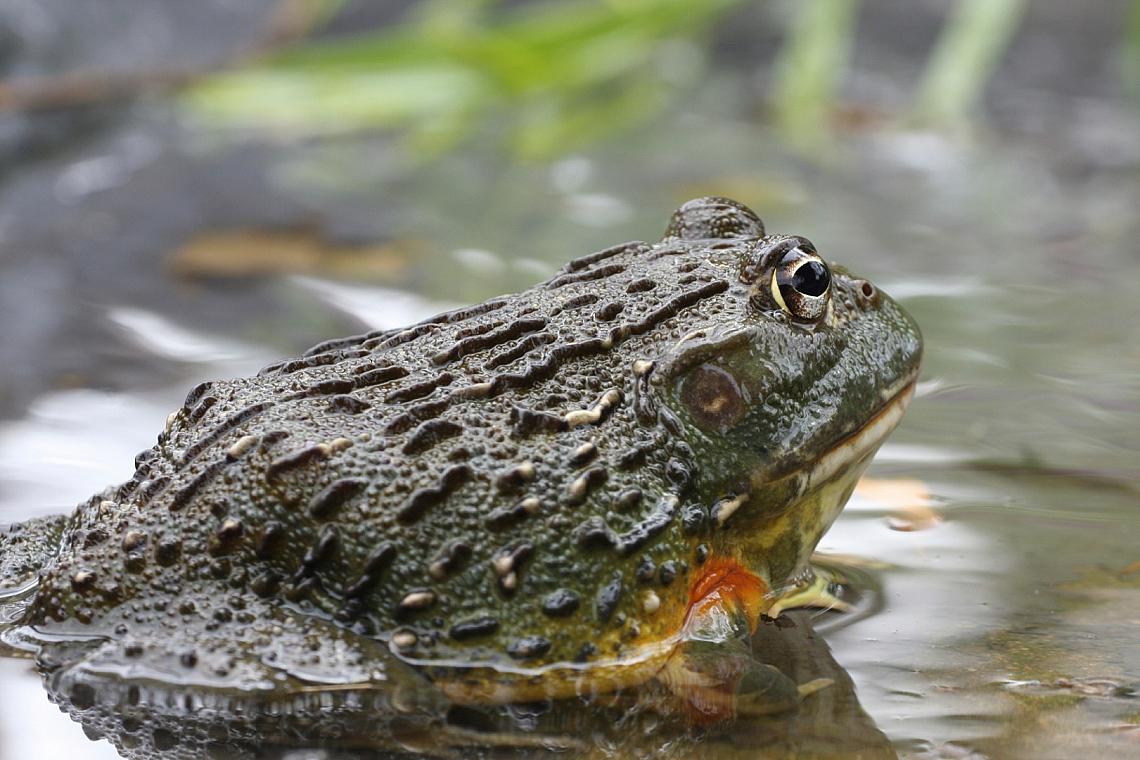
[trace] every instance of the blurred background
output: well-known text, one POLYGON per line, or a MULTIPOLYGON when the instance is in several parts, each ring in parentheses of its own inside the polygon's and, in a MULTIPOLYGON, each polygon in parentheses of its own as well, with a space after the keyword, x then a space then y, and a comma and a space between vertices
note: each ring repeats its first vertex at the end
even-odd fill
MULTIPOLYGON (((373 327, 395 327, 452 306, 531 286, 577 255, 630 239, 657 239, 676 205, 696 195, 724 194, 753 206, 773 232, 807 235, 824 255, 875 281, 913 312, 927 335, 927 357, 920 397, 823 547, 869 568, 878 603, 856 620, 820 629, 892 752, 915 758, 1126 756, 1140 744, 1140 352, 1140 3, 1136 0, 706 0, 197 0, 0 0, 0 524, 66 510, 98 488, 130 476, 133 453, 149 445, 187 388, 204 378, 243 374, 325 338, 373 327)), ((26 662, 0 662, 0 757, 115 756, 50 706, 26 662)))

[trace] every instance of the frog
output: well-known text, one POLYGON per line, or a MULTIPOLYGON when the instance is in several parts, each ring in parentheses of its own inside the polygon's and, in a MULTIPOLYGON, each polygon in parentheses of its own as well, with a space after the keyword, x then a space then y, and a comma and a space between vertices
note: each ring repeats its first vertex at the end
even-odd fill
POLYGON ((602 697, 653 685, 673 696, 679 712, 700 723, 789 709, 826 683, 799 684, 753 656, 750 643, 759 626, 793 607, 841 605, 832 576, 812 568, 812 553, 914 396, 923 350, 916 322, 881 289, 822 257, 807 237, 770 234, 754 210, 727 198, 703 196, 674 211, 660 240, 627 242, 579 257, 532 289, 446 312, 413 325, 329 340, 249 377, 201 382, 189 392, 127 481, 90 497, 70 515, 27 521, 0 533, 0 629, 7 646, 34 654, 46 678, 78 708, 190 694, 201 704, 213 695, 264 707, 352 692, 370 694, 379 725, 415 718, 430 727, 454 705, 494 706, 602 697))

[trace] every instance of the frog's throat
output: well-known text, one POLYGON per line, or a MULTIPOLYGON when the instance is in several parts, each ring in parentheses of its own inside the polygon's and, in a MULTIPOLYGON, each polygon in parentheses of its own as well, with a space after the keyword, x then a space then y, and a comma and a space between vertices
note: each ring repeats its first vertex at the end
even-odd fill
POLYGON ((752 499, 769 500, 754 503, 753 518, 741 513, 741 521, 726 526, 736 536, 731 545, 721 546, 742 566, 757 574, 769 590, 757 611, 749 611, 749 617, 766 612, 807 569, 811 553, 839 514, 879 446, 900 420, 914 393, 916 372, 883 393, 886 402, 864 425, 826 450, 811 466, 772 480, 770 472, 756 471, 751 476, 752 499))

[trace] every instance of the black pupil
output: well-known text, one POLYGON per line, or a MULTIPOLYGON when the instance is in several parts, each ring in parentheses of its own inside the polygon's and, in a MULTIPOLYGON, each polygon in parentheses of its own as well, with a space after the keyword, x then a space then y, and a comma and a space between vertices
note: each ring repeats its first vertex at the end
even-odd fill
POLYGON ((829 273, 825 265, 817 261, 808 261, 797 268, 793 276, 791 284, 795 290, 805 295, 815 297, 821 296, 826 292, 830 279, 829 273))

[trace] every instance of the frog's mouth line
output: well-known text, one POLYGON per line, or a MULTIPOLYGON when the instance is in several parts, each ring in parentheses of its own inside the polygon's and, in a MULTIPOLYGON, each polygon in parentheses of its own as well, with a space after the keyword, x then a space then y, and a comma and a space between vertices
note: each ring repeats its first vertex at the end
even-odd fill
POLYGON ((814 467, 808 472, 804 490, 809 491, 820 485, 829 482, 853 463, 861 461, 872 455, 898 424, 913 397, 918 377, 918 368, 882 392, 886 402, 865 424, 839 441, 821 456, 814 467))

